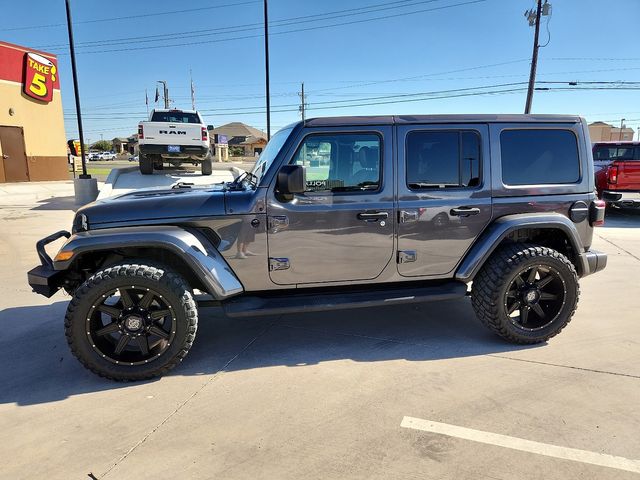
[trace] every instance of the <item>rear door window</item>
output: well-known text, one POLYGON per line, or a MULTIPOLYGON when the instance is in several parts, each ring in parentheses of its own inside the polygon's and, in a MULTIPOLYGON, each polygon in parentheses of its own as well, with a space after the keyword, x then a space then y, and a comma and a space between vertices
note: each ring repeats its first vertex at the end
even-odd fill
POLYGON ((551 129, 515 129, 502 131, 500 136, 501 152, 502 180, 505 185, 570 184, 579 182, 581 177, 577 138, 571 130, 551 129))
POLYGON ((406 158, 407 164, 407 186, 412 189, 454 188, 479 186, 480 182, 480 137, 476 131, 412 131, 407 136, 406 158))

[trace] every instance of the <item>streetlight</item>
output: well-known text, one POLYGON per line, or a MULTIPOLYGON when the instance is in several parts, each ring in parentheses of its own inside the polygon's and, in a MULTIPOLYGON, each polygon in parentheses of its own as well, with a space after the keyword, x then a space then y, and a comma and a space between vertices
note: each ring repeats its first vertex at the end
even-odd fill
POLYGON ((627 119, 623 118, 622 117, 620 124, 619 141, 621 141, 623 136, 623 122, 627 119))

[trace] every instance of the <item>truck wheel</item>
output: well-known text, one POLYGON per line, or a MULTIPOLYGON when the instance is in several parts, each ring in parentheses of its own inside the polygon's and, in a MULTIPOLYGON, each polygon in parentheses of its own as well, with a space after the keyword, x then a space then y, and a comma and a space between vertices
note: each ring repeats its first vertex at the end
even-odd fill
POLYGON ((212 173, 212 161, 209 157, 208 159, 204 159, 201 164, 201 169, 202 175, 211 175, 212 173))
POLYGON ((579 296, 579 286, 578 277, 574 266, 567 257, 552 249, 540 246, 524 244, 512 244, 498 250, 492 254, 474 280, 472 288, 472 305, 479 320, 495 333, 512 342, 522 344, 533 344, 543 342, 558 334, 570 321, 576 309, 579 296))
POLYGON ((101 376, 118 381, 142 380, 163 374, 177 365, 187 354, 194 340, 197 328, 197 307, 190 288, 183 278, 165 267, 146 262, 142 263, 124 263, 98 271, 77 289, 68 307, 65 319, 65 331, 68 343, 74 356, 88 369, 101 376))
POLYGON ((139 166, 141 174, 146 175, 154 174, 153 173, 153 162, 152 158, 146 155, 144 156, 141 155, 139 158, 139 166))

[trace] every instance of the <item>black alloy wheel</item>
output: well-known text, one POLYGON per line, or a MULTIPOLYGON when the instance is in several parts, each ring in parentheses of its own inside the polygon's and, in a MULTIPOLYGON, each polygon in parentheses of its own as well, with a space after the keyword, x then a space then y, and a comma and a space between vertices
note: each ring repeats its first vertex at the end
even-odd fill
POLYGON ((176 332, 175 327, 176 320, 171 306, 163 299, 161 294, 151 289, 133 285, 129 287, 121 287, 105 294, 90 308, 87 324, 87 336, 96 352, 108 360, 117 364, 122 363, 132 365, 146 363, 163 354, 171 344, 176 332))
POLYGON ((558 271, 548 266, 534 265, 525 268, 514 276, 505 294, 504 305, 507 314, 513 323, 518 327, 529 331, 543 328, 554 321, 560 313, 565 302, 567 292, 565 283, 558 271))

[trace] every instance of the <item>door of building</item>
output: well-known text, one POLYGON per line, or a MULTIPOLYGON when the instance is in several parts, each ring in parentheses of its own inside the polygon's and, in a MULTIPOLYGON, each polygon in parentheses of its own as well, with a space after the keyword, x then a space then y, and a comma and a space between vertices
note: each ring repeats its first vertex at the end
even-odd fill
POLYGON ((29 181, 26 153, 25 149, 23 129, 19 127, 0 126, 0 144, 2 152, 2 165, 4 173, 4 181, 9 182, 14 182, 29 181))

